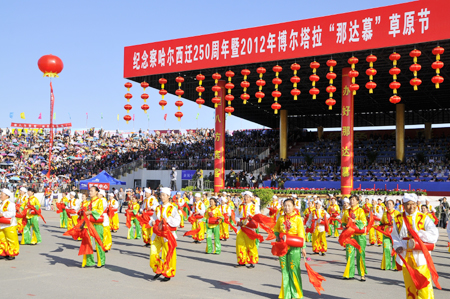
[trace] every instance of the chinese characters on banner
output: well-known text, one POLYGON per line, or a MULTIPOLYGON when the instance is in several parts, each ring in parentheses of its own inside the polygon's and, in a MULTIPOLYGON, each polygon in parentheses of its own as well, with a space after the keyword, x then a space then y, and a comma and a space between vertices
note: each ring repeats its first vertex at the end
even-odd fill
MULTIPOLYGON (((46 128, 50 128, 50 125, 48 124, 35 124, 17 123, 11 123, 11 127, 24 128, 37 129, 41 129, 41 128, 45 129, 46 128)), ((72 124, 70 123, 65 123, 63 124, 53 124, 53 128, 67 128, 72 127, 72 124)))
POLYGON ((427 1, 423 0, 395 5, 323 17, 231 31, 125 47, 124 52, 124 78, 227 66, 296 58, 395 46, 442 40, 450 38, 450 30, 441 30, 448 27, 448 18, 447 13, 450 9, 450 1, 444 0, 427 1))
POLYGON ((92 187, 97 187, 101 190, 109 190, 110 188, 110 184, 108 183, 88 183, 88 189, 90 189, 92 187))
POLYGON ((341 134, 341 192, 343 196, 349 196, 353 190, 353 160, 354 156, 353 149, 353 141, 354 137, 353 128, 354 118, 353 120, 354 112, 354 103, 353 105, 354 98, 353 94, 350 90, 349 87, 351 83, 351 78, 348 74, 351 68, 343 68, 342 73, 342 102, 341 121, 342 125, 341 134))
POLYGON ((219 192, 219 190, 224 188, 225 157, 225 106, 224 93, 225 80, 218 80, 218 86, 222 87, 218 93, 218 97, 222 100, 215 109, 215 129, 214 152, 214 192, 219 192))

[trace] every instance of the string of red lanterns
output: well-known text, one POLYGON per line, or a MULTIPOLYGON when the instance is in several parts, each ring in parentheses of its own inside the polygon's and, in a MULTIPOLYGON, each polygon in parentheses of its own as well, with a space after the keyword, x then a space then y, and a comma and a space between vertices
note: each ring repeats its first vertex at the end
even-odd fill
POLYGON ((218 73, 214 73, 212 76, 212 77, 215 81, 215 85, 212 88, 213 93, 214 91, 214 96, 212 100, 212 103, 214 103, 214 107, 217 108, 219 103, 221 102, 221 100, 218 96, 218 90, 219 92, 221 88, 222 87, 218 86, 218 81, 221 77, 222 76, 218 73))
MULTIPOLYGON (((127 81, 124 85, 127 89, 128 93, 126 93, 124 97, 128 100, 126 101, 129 102, 132 97, 132 95, 133 94, 129 93, 131 86, 132 88, 132 83, 128 82, 127 81)), ((129 112, 132 108, 132 105, 131 105, 127 103, 127 104, 124 105, 124 109, 129 113, 129 112)), ((131 118, 129 115, 125 115, 124 118, 124 119, 128 125, 128 121, 132 119, 131 118)))
POLYGON ((290 80, 292 84, 293 82, 293 89, 291 90, 291 94, 294 98, 294 100, 297 100, 298 96, 302 93, 301 92, 298 88, 297 90, 297 85, 300 81, 300 77, 297 76, 297 74, 298 70, 302 67, 299 64, 295 63, 291 65, 291 70, 293 70, 294 77, 293 75, 290 80))
POLYGON ((326 92, 329 94, 329 98, 325 101, 326 105, 328 105, 330 111, 331 109, 332 111, 332 106, 336 105, 336 101, 337 100, 333 99, 333 95, 336 91, 336 87, 334 86, 333 85, 333 81, 336 77, 336 75, 333 71, 333 69, 337 64, 336 60, 331 59, 326 62, 326 63, 329 68, 329 73, 327 74, 327 78, 329 81, 329 86, 326 88, 326 92))
POLYGON ((444 79, 441 75, 440 77, 440 69, 443 68, 444 64, 441 60, 440 62, 440 54, 441 56, 444 52, 444 48, 443 48, 439 46, 433 49, 432 52, 436 57, 436 61, 432 63, 432 68, 436 70, 436 76, 434 76, 432 77, 432 81, 435 85, 435 89, 439 89, 439 84, 443 83, 444 79))
MULTIPOLYGON (((275 86, 275 90, 272 93, 272 97, 274 97, 274 102, 276 103, 278 102, 278 98, 280 98, 282 94, 281 93, 278 89, 279 85, 283 82, 282 81, 279 77, 279 73, 282 71, 282 67, 278 65, 277 65, 273 67, 273 71, 275 72, 275 77, 272 81, 272 82, 275 86)), ((274 113, 277 114, 279 109, 281 106, 271 104, 273 105, 272 109, 274 109, 274 113)))
POLYGON ((366 60, 369 64, 369 69, 366 70, 366 75, 370 76, 369 77, 369 82, 367 82, 365 86, 368 90, 369 88, 369 93, 373 93, 373 88, 374 90, 377 86, 378 85, 374 82, 373 81, 373 75, 374 77, 377 73, 376 69, 373 68, 373 63, 377 61, 377 57, 375 55, 369 54, 371 55, 367 56, 366 60))
POLYGON ((162 97, 162 100, 159 101, 159 105, 163 108, 161 109, 164 110, 164 106, 167 105, 167 101, 164 100, 165 95, 167 94, 167 90, 164 89, 166 82, 167 84, 167 79, 163 78, 160 78, 159 81, 158 81, 161 86, 159 93, 162 97))
POLYGON ((320 93, 319 89, 316 88, 316 82, 319 81, 320 77, 317 75, 316 74, 316 69, 320 67, 320 63, 319 63, 315 61, 311 63, 310 64, 310 68, 314 69, 313 70, 313 74, 309 77, 310 81, 312 81, 312 87, 309 91, 309 92, 312 96, 312 99, 315 100, 317 95, 320 93))
POLYGON ((415 49, 411 51, 409 55, 412 57, 413 57, 413 64, 411 65, 409 69, 413 72, 414 78, 411 79, 410 82, 416 92, 418 90, 418 86, 422 83, 422 80, 418 78, 417 77, 418 70, 419 72, 421 68, 421 65, 417 63, 418 57, 421 56, 421 51, 416 49, 415 49))
POLYGON ((400 83, 395 80, 397 80, 397 76, 399 75, 401 71, 397 66, 397 62, 401 57, 401 55, 395 52, 391 54, 390 53, 389 59, 393 62, 393 66, 389 71, 390 75, 394 76, 393 77, 393 82, 391 82, 389 86, 393 91, 393 96, 390 97, 390 102, 394 104, 400 103, 401 99, 397 94, 397 90, 400 88, 401 84, 400 83))
POLYGON ((196 78, 199 83, 199 86, 196 87, 196 91, 198 92, 199 97, 196 101, 196 102, 199 106, 200 109, 201 107, 201 105, 205 103, 205 101, 201 96, 205 89, 202 85, 203 80, 205 80, 205 76, 201 73, 197 75, 196 78))
MULTIPOLYGON (((144 103, 141 107, 142 111, 143 109, 146 114, 148 112, 146 111, 150 108, 149 107, 146 103, 146 101, 149 97, 150 96, 146 93, 143 93, 141 96, 141 97, 144 101, 144 103)), ((149 87, 149 84, 145 81, 141 83, 141 87, 143 88, 144 92, 147 87, 149 87)))
POLYGON ((176 81, 178 84, 178 88, 175 92, 175 93, 178 97, 180 99, 176 101, 175 104, 178 108, 177 114, 176 112, 175 115, 177 117, 178 121, 180 121, 182 116, 183 116, 180 110, 183 105, 183 101, 181 101, 181 97, 184 93, 184 90, 181 89, 181 86, 184 81, 184 78, 180 76, 178 76, 177 78, 176 76, 176 81), (178 113, 179 111, 181 114, 181 115, 178 113))
POLYGON ((225 112, 229 114, 227 115, 231 115, 232 112, 234 112, 234 108, 231 106, 231 102, 234 100, 234 96, 231 94, 231 90, 234 89, 235 86, 234 85, 231 81, 235 74, 233 71, 230 70, 226 72, 225 75, 228 79, 228 81, 225 85, 225 89, 226 88, 228 93, 227 94, 224 99, 228 102, 228 106, 225 108, 225 112))
POLYGON ((250 98, 250 95, 246 93, 247 89, 250 85, 250 82, 247 81, 247 76, 251 74, 250 70, 246 69, 242 69, 241 73, 244 77, 243 80, 240 85, 243 89, 243 95, 242 93, 240 97, 243 101, 243 105, 244 103, 245 105, 250 98))
POLYGON ((266 96, 265 95, 262 91, 262 87, 266 85, 266 81, 261 78, 263 78, 263 74, 266 73, 266 69, 264 67, 260 67, 258 68, 257 69, 257 73, 259 74, 259 78, 256 82, 256 84, 259 88, 259 91, 255 93, 255 95, 258 99, 258 103, 261 103, 262 99, 266 96))
POLYGON ((353 95, 356 95, 356 91, 360 88, 358 84, 356 84, 356 77, 360 76, 359 75, 359 72, 355 69, 356 65, 359 61, 359 59, 353 56, 352 57, 348 59, 348 62, 351 66, 351 71, 349 71, 349 77, 351 77, 352 84, 350 84, 349 88, 353 95))

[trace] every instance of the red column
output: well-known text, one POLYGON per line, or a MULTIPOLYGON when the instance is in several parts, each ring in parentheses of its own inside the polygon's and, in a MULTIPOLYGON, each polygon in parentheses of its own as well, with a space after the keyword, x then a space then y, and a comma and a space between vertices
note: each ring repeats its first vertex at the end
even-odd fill
POLYGON ((225 92, 225 80, 219 80, 218 85, 222 88, 218 93, 218 97, 222 100, 215 109, 215 137, 214 160, 214 192, 219 192, 219 190, 224 188, 225 162, 225 102, 224 98, 225 92))
POLYGON ((343 196, 349 196, 353 190, 353 157, 354 159, 353 145, 354 133, 353 135, 354 117, 354 97, 349 88, 352 79, 347 75, 352 68, 343 68, 342 73, 342 116, 341 120, 342 124, 341 133, 341 192, 343 196))

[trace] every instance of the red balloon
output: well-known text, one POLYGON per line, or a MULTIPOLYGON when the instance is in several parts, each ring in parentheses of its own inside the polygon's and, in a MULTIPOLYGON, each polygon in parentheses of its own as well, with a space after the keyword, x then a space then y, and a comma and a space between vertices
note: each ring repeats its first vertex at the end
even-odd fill
POLYGON ((63 63, 61 59, 55 55, 49 54, 50 55, 45 55, 41 57, 38 61, 38 66, 40 70, 44 73, 44 77, 58 77, 58 75, 63 69, 63 63))

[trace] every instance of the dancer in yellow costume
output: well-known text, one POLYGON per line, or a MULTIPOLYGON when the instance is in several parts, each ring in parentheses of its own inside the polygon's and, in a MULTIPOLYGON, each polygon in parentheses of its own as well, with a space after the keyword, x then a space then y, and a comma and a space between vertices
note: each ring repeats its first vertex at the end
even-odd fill
POLYGON ((19 234, 22 234, 23 232, 24 225, 23 224, 23 219, 22 217, 18 217, 17 213, 20 213, 22 204, 26 201, 27 195, 27 190, 25 187, 21 187, 19 190, 19 194, 16 200, 16 211, 17 229, 19 234))
MULTIPOLYGON (((83 201, 82 206, 86 211, 85 214, 90 220, 99 236, 100 240, 103 240, 103 235, 104 231, 103 222, 104 221, 103 216, 104 211, 103 202, 98 196, 100 190, 95 185, 89 189, 90 200, 83 201)), ((95 265, 94 258, 94 254, 87 254, 83 255, 82 267, 93 267, 100 268, 104 267, 106 258, 105 257, 105 253, 101 247, 92 236, 91 238, 91 244, 96 248, 97 258, 97 265, 95 265)))
POLYGON ((114 193, 109 193, 108 207, 109 211, 108 215, 110 219, 110 224, 111 232, 117 232, 119 228, 119 218, 118 214, 119 204, 118 200, 116 199, 114 193))
POLYGON ((69 195, 70 198, 66 207, 66 210, 69 210, 68 215, 68 219, 67 226, 68 230, 72 229, 78 222, 78 214, 77 214, 80 208, 80 202, 76 197, 75 198, 76 194, 75 192, 70 192, 69 195))
MULTIPOLYGON (((372 198, 371 203, 371 211, 373 216, 375 220, 374 225, 374 227, 378 225, 378 224, 381 219, 382 215, 377 214, 377 203, 375 199, 376 198, 372 198), (377 220, 378 218, 378 222, 377 220)), ((371 246, 377 244, 377 233, 375 229, 373 228, 371 228, 369 232, 369 242, 371 246)), ((379 212, 379 207, 378 210, 379 212)), ((368 219, 369 215, 367 218, 368 219)))
POLYGON ((345 270, 343 276, 343 278, 348 280, 353 278, 355 274, 355 255, 356 257, 356 265, 358 273, 361 277, 361 281, 366 281, 365 277, 367 273, 366 269, 365 258, 365 254, 367 239, 366 240, 367 227, 367 219, 363 209, 359 207, 359 200, 356 195, 352 195, 349 199, 351 208, 344 212, 342 220, 342 225, 344 228, 348 224, 351 218, 354 224, 355 228, 355 233, 350 237, 357 242, 361 249, 359 250, 352 245, 346 244, 346 252, 347 262, 345 270))
MULTIPOLYGON (((367 221, 368 222, 369 222, 370 214, 371 209, 372 211, 373 206, 370 202, 370 199, 366 197, 365 199, 365 203, 362 208, 364 210, 367 221)), ((376 241, 375 231, 376 230, 372 227, 369 232, 369 243, 370 245, 374 245, 376 241)))
POLYGON ((176 248, 169 248, 169 246, 176 246, 176 240, 174 244, 173 241, 177 239, 176 231, 180 224, 181 220, 177 209, 173 204, 169 202, 171 192, 170 188, 160 188, 160 198, 162 202, 162 205, 157 206, 155 212, 150 221, 150 225, 154 226, 154 230, 158 228, 158 231, 154 231, 152 238, 150 254, 150 266, 156 275, 152 278, 154 280, 158 279, 161 275, 165 277, 160 281, 164 282, 169 281, 176 273, 176 265, 177 259, 176 252, 176 248), (172 256, 168 257, 168 250, 173 250, 172 256), (167 236, 167 238, 156 234, 160 232, 167 236))
POLYGON ((0 259, 13 260, 19 253, 19 244, 17 230, 17 221, 15 217, 16 212, 16 208, 14 203, 14 199, 12 193, 7 189, 2 189, 0 196, 0 259))
POLYGON ((295 205, 295 209, 297 210, 300 215, 301 215, 302 208, 301 201, 302 203, 302 199, 297 197, 297 195, 295 194, 293 194, 292 197, 294 201, 295 205))
POLYGON ((279 298, 303 298, 302 282, 300 265, 301 257, 306 257, 305 232, 302 219, 295 207, 294 199, 288 198, 282 203, 285 211, 282 216, 278 219, 274 229, 275 235, 278 243, 282 239, 283 239, 290 243, 287 254, 279 258, 282 276, 282 283, 279 298), (293 243, 294 240, 299 242, 293 243))
POLYGON ((67 198, 67 194, 69 193, 63 193, 63 196, 60 202, 60 204, 64 204, 64 206, 65 206, 63 210, 60 214, 60 228, 67 228, 68 224, 68 216, 66 211, 66 207, 68 206, 69 199, 67 198))
MULTIPOLYGON (((331 197, 331 203, 328 208, 327 211, 330 216, 335 218, 339 218, 340 216, 340 210, 339 206, 336 201, 336 199, 335 197, 331 197)), ((329 232, 328 236, 332 236, 332 234, 335 238, 339 237, 339 229, 338 231, 339 226, 340 226, 338 221, 334 221, 333 223, 330 223, 329 232)))
POLYGON ((183 208, 185 207, 186 203, 186 202, 181 193, 182 192, 177 192, 175 201, 174 203, 177 207, 177 209, 180 214, 181 221, 180 224, 180 228, 184 228, 184 223, 183 208))
POLYGON ((217 206, 218 200, 216 197, 211 197, 210 202, 210 207, 206 210, 205 215, 206 234, 207 236, 206 253, 210 254, 214 253, 215 254, 221 254, 220 231, 220 225, 223 221, 224 217, 221 211, 220 207, 217 206), (214 235, 214 244, 213 246, 212 239, 214 235))
MULTIPOLYGON (((147 213, 149 215, 154 213, 159 203, 155 196, 152 195, 152 191, 149 187, 144 190, 144 207, 143 214, 147 213)), ((145 244, 146 247, 150 247, 153 230, 152 226, 146 224, 146 225, 142 227, 142 232, 143 240, 145 244)))
MULTIPOLYGON (((228 197, 223 197, 222 199, 222 203, 219 207, 222 214, 225 219, 226 216, 229 221, 231 219, 232 211, 231 207, 229 205, 229 201, 228 197)), ((223 220, 220 224, 220 239, 226 241, 229 239, 229 231, 230 229, 229 224, 225 223, 223 220)))
POLYGON ((325 221, 328 221, 329 217, 328 213, 322 208, 322 202, 319 198, 315 202, 315 210, 311 214, 308 220, 307 226, 310 227, 314 226, 314 230, 312 236, 313 253, 322 255, 322 256, 326 255, 327 248, 326 233, 326 228, 325 221))
POLYGON ((206 192, 203 192, 203 195, 202 200, 205 207, 205 209, 209 207, 210 202, 206 192))
POLYGON ((259 259, 258 249, 256 245, 256 239, 249 238, 249 234, 256 234, 255 229, 258 228, 258 224, 251 220, 251 217, 255 215, 256 211, 255 205, 252 203, 251 198, 252 194, 247 191, 243 193, 243 202, 239 206, 236 212, 236 223, 240 228, 237 234, 236 241, 236 247, 237 265, 234 267, 242 267, 248 264, 248 268, 254 268, 254 265, 258 263, 259 259))
POLYGON ((418 211, 417 205, 418 201, 417 195, 409 193, 405 193, 403 199, 403 203, 405 211, 395 217, 395 223, 392 234, 393 244, 397 254, 397 262, 402 268, 405 286, 406 298, 434 298, 432 279, 432 273, 434 273, 433 280, 437 287, 440 287, 437 280, 437 274, 432 260, 428 253, 429 260, 427 260, 426 255, 418 245, 419 238, 426 245, 436 244, 439 236, 439 232, 434 223, 430 218, 418 211), (420 289, 417 289, 411 278, 410 274, 404 264, 403 259, 411 267, 421 273, 428 281, 428 285, 420 289), (405 218, 408 223, 405 223, 405 218))
MULTIPOLYGON (((314 203, 310 198, 307 202, 307 207, 304 212, 304 224, 305 226, 307 222, 311 216, 313 211, 315 211, 315 207, 314 203)), ((312 234, 308 232, 307 234, 306 232, 306 237, 305 241, 307 242, 311 242, 312 238, 312 234)))
MULTIPOLYGON (((392 255, 393 245, 390 238, 384 235, 383 236, 383 256, 381 264, 381 270, 396 270, 396 265, 395 261, 396 259, 396 255, 392 255)), ((391 235, 393 229, 394 221, 395 217, 396 217, 401 213, 394 209, 395 203, 393 199, 388 199, 386 203, 387 208, 383 215, 381 219, 381 227, 387 234, 391 235)))
POLYGON ((35 190, 31 188, 27 190, 28 197, 22 205, 22 210, 27 209, 27 215, 26 213, 27 222, 22 235, 21 245, 34 245, 38 244, 42 242, 39 226, 38 214, 36 212, 40 213, 40 203, 38 199, 34 196, 35 190))
POLYGON ((110 221, 107 211, 108 212, 109 207, 107 197, 106 199, 106 194, 105 190, 100 190, 99 194, 99 198, 102 200, 103 208, 104 209, 102 214, 103 218, 103 223, 102 223, 104 231, 103 232, 103 237, 102 242, 104 246, 105 252, 107 252, 111 249, 112 245, 112 241, 110 221))
POLYGON ((132 200, 129 204, 127 211, 127 212, 131 216, 126 216, 131 218, 131 225, 128 230, 127 239, 140 239, 141 237, 141 227, 136 215, 138 215, 140 210, 140 206, 138 202, 136 201, 138 200, 136 196, 137 195, 133 195, 132 200))
POLYGON ((196 193, 194 197, 195 201, 195 202, 192 208, 192 215, 195 219, 195 220, 192 225, 192 230, 196 230, 196 229, 200 228, 200 231, 196 234, 191 237, 194 239, 194 243, 199 243, 204 240, 205 234, 205 227, 204 218, 203 218, 206 211, 206 209, 203 201, 201 198, 200 193, 196 193))
MULTIPOLYGON (((376 220, 379 219, 380 221, 375 221, 374 227, 375 226, 382 224, 380 223, 381 219, 386 209, 386 207, 381 198, 379 198, 376 206, 374 210, 374 216, 376 220)), ((376 242, 379 247, 382 246, 383 242, 383 234, 377 231, 376 234, 376 242)))
POLYGON ((269 205, 268 207, 269 211, 269 216, 275 219, 276 219, 278 213, 281 207, 280 203, 279 202, 278 197, 275 195, 273 195, 272 200, 269 205))

